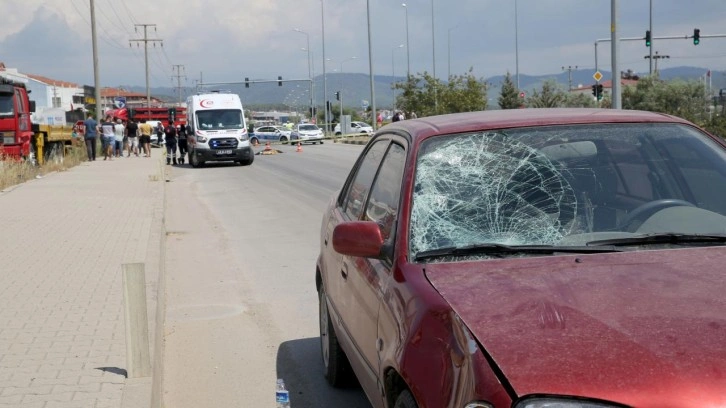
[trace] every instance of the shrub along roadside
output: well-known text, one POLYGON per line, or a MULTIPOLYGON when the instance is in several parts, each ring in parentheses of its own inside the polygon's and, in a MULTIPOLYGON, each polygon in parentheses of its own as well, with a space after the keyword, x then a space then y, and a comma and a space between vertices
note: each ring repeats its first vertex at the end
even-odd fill
POLYGON ((19 161, 9 158, 0 161, 0 192, 5 190, 9 187, 24 183, 29 180, 40 177, 52 172, 61 171, 65 171, 76 166, 87 159, 87 155, 84 146, 74 146, 68 150, 64 156, 51 157, 41 166, 35 165, 27 161, 19 161))

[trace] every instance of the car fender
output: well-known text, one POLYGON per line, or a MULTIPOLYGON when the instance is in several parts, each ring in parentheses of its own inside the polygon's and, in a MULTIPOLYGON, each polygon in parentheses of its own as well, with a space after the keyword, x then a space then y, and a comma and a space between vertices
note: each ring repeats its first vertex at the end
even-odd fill
POLYGON ((510 406, 511 399, 502 387, 486 390, 486 396, 477 387, 478 380, 486 378, 488 383, 497 383, 496 376, 472 335, 447 303, 426 279, 422 268, 409 265, 404 273, 406 284, 392 281, 384 298, 384 303, 379 311, 380 355, 379 377, 389 406, 393 406, 397 395, 396 386, 388 381, 393 371, 401 378, 421 406, 436 407, 461 407, 474 400, 502 401, 502 406, 510 406))

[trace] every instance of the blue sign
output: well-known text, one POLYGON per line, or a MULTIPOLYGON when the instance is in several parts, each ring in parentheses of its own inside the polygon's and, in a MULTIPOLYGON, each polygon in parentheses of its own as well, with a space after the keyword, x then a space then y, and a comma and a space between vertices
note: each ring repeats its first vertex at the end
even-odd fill
POLYGON ((114 98, 114 106, 118 109, 124 108, 126 105, 126 98, 124 97, 120 97, 120 96, 114 98))

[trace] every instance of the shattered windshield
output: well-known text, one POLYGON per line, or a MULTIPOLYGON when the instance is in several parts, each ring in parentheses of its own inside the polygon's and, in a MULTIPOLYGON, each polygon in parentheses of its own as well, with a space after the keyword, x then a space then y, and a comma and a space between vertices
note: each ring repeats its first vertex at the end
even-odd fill
POLYGON ((417 161, 411 214, 410 241, 411 254, 443 248, 458 248, 481 244, 570 246, 585 245, 590 241, 657 233, 726 234, 726 156, 720 146, 693 128, 677 124, 598 124, 539 127, 439 136, 423 142, 417 161))

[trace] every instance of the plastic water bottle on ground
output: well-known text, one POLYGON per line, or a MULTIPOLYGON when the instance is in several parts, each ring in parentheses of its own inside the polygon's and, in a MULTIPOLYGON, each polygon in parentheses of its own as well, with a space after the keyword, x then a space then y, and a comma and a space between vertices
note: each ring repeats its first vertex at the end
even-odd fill
POLYGON ((286 389, 285 384, 283 379, 277 379, 276 390, 276 408, 291 408, 289 397, 289 391, 286 389))

